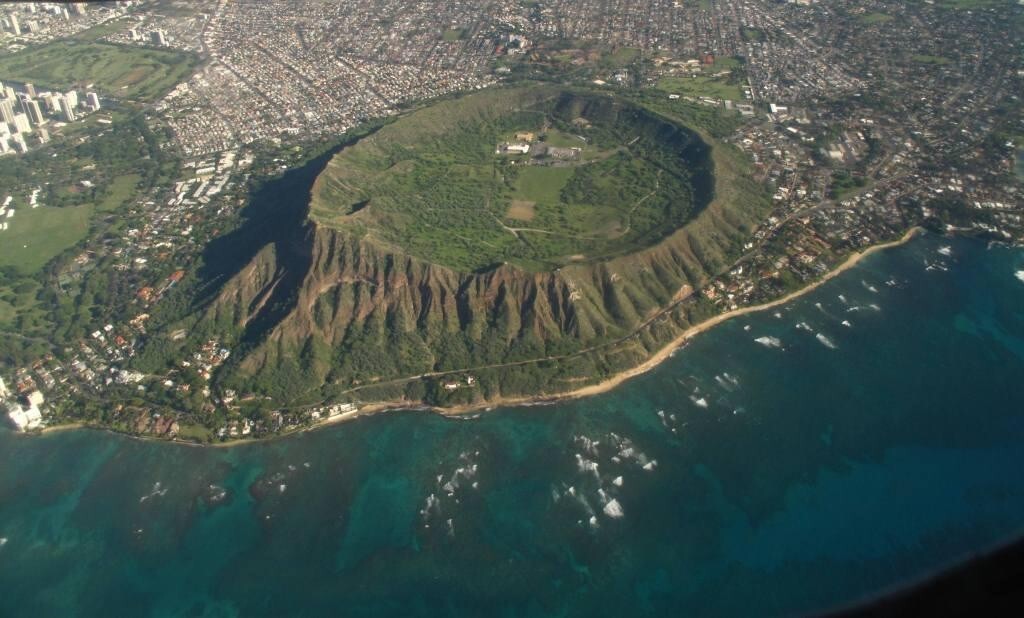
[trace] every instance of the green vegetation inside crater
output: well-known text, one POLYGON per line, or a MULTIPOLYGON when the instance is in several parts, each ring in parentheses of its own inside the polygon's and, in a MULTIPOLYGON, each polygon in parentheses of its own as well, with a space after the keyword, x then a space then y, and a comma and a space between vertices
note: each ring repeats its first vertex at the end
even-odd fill
POLYGON ((570 262, 589 261, 629 253, 655 243, 685 223, 710 197, 711 176, 708 147, 690 130, 671 124, 646 110, 608 96, 539 87, 481 93, 415 112, 340 153, 316 182, 310 216, 320 224, 356 232, 432 262, 460 270, 476 270, 506 261, 531 270, 551 269, 570 262), (508 144, 529 146, 529 154, 504 149, 508 144))

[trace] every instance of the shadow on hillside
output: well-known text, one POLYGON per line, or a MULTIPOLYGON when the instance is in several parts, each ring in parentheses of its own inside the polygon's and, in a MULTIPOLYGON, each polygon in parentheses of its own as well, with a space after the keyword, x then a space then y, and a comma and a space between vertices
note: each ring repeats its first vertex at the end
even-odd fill
POLYGON ((223 285, 242 270, 268 244, 276 244, 282 265, 293 271, 302 264, 292 264, 292 258, 300 258, 309 251, 300 246, 302 227, 307 215, 312 184, 331 158, 342 146, 338 146, 300 167, 287 171, 279 177, 270 179, 258 185, 249 196, 248 203, 241 212, 242 222, 236 229, 210 241, 202 253, 202 266, 198 272, 197 306, 205 305, 213 299, 223 285))

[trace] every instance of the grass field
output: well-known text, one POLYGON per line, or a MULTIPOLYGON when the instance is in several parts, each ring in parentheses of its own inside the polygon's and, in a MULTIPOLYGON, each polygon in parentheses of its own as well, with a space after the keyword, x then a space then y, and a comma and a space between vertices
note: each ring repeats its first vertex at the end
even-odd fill
POLYGON ((551 203, 560 201, 560 192, 569 178, 576 170, 572 167, 551 167, 533 166, 520 170, 516 183, 516 190, 512 195, 512 199, 544 203, 545 202, 551 203))
POLYGON ((703 96, 738 101, 743 100, 743 94, 741 88, 737 85, 728 83, 722 79, 698 75, 694 77, 665 77, 658 81, 658 88, 670 93, 696 97, 703 96))
POLYGON ((3 220, 9 224, 8 230, 0 232, 0 265, 10 265, 27 274, 36 272, 51 259, 84 238, 88 230, 90 215, 93 209, 90 204, 76 207, 59 208, 43 206, 33 209, 25 207, 18 208, 14 217, 3 220))
POLYGON ((99 212, 109 212, 117 209, 122 206, 135 195, 138 184, 143 177, 139 174, 132 174, 119 175, 112 179, 109 188, 109 193, 96 205, 99 212))
POLYGON ((637 59, 640 54, 640 50, 635 48, 627 47, 621 47, 608 54, 604 59, 604 63, 611 67, 618 68, 625 67, 637 59))
POLYGON ((745 41, 759 42, 765 40, 766 34, 764 31, 758 28, 741 26, 740 31, 742 36, 745 41))
POLYGON ((466 29, 458 28, 460 29, 449 29, 443 32, 442 39, 445 41, 451 42, 461 40, 467 36, 468 32, 466 29))
POLYGON ((112 97, 142 101, 156 100, 175 85, 189 76, 197 63, 196 56, 182 52, 147 49, 77 40, 64 40, 29 49, 13 54, 0 57, 0 80, 28 81, 44 87, 64 89, 92 84, 99 91, 112 97))
POLYGON ((890 15, 878 12, 872 12, 861 15, 857 19, 861 22, 867 24, 874 24, 885 23, 893 20, 894 18, 890 15))

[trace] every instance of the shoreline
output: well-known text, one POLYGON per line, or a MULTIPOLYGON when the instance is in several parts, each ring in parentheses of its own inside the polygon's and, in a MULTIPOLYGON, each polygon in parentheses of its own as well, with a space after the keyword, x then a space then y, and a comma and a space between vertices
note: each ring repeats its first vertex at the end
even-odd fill
POLYGON ((810 292, 856 265, 864 258, 876 252, 902 245, 924 231, 921 227, 913 227, 899 239, 871 246, 859 252, 854 252, 842 263, 812 283, 772 301, 740 308, 716 315, 690 327, 657 351, 641 364, 613 375, 601 382, 563 393, 544 397, 530 397, 504 398, 481 404, 469 404, 447 408, 429 408, 447 417, 489 408, 507 406, 541 405, 588 397, 610 391, 627 381, 653 369, 672 356, 674 352, 694 337, 724 322, 740 316, 763 311, 785 304, 810 292))
POLYGON ((547 405, 594 396, 614 389, 631 379, 651 371, 673 355, 677 350, 691 339, 726 321, 742 316, 767 310, 790 302, 814 290, 855 266, 864 258, 876 252, 902 245, 925 231, 916 226, 911 228, 899 239, 871 246, 861 251, 852 253, 840 264, 810 284, 768 302, 735 309, 717 315, 691 326, 659 349, 642 363, 613 375, 600 382, 562 393, 540 396, 502 397, 489 401, 442 408, 409 401, 383 401, 366 403, 359 410, 320 420, 310 425, 286 432, 258 438, 237 438, 219 442, 203 443, 185 440, 126 434, 112 429, 79 421, 51 426, 25 435, 45 435, 73 429, 97 429, 136 439, 197 447, 224 448, 270 441, 295 436, 336 424, 389 411, 402 410, 428 411, 446 417, 457 417, 476 412, 488 411, 501 407, 521 407, 547 405))

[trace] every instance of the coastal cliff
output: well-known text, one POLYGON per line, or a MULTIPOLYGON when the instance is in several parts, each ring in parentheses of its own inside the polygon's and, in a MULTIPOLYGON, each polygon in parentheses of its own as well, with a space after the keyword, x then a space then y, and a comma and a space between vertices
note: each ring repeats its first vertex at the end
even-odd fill
POLYGON ((717 144, 704 150, 714 187, 691 220, 652 245, 623 255, 534 272, 509 261, 473 271, 444 266, 411 254, 361 227, 323 224, 322 217, 309 217, 254 253, 254 257, 222 286, 204 311, 200 324, 217 332, 238 332, 237 352, 220 373, 218 385, 269 396, 276 402, 293 404, 342 399, 407 401, 447 405, 529 395, 558 394, 639 364, 691 323, 693 307, 682 303, 710 277, 726 269, 739 254, 767 206, 758 187, 741 173, 742 161, 729 145, 717 144), (569 357, 571 362, 551 363, 569 357))

